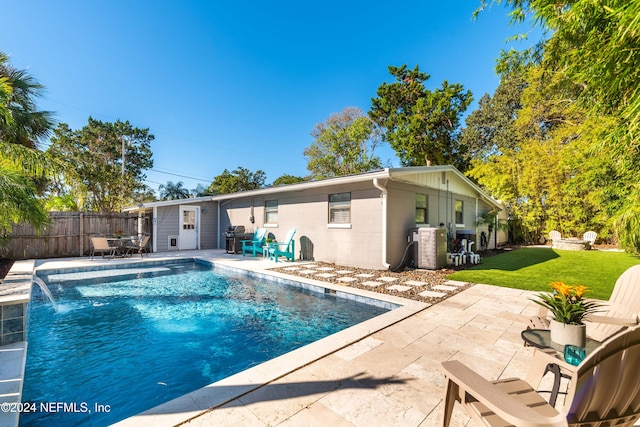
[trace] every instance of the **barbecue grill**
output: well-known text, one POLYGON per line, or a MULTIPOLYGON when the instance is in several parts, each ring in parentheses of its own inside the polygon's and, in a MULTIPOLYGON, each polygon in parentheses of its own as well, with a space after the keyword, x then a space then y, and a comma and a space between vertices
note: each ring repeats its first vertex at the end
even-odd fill
POLYGON ((236 225, 238 226, 231 225, 225 233, 225 237, 226 243, 225 248, 227 253, 240 253, 242 247, 241 240, 248 240, 252 237, 252 233, 245 233, 245 227, 241 225, 236 225))

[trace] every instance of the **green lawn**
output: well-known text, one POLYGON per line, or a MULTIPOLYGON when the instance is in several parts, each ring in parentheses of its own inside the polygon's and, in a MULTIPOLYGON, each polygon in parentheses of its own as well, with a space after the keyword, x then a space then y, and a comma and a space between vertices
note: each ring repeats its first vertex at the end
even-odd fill
POLYGON ((548 248, 523 248, 483 259, 480 264, 470 269, 457 272, 448 276, 448 279, 502 286, 514 288, 538 291, 550 291, 549 283, 553 281, 562 281, 568 284, 582 284, 589 288, 588 297, 607 300, 618 277, 629 267, 636 264, 640 264, 640 259, 623 252, 553 250, 548 248))

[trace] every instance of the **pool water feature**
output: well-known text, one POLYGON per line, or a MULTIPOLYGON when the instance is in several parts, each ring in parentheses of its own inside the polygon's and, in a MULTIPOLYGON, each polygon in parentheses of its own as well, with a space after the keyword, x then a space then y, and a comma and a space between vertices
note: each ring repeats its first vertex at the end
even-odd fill
POLYGON ((57 314, 48 302, 39 298, 32 299, 28 336, 29 344, 23 394, 23 402, 62 402, 66 411, 26 413, 21 415, 21 425, 106 425, 128 417, 388 311, 388 309, 241 274, 230 274, 201 263, 178 263, 145 269, 109 270, 80 273, 57 273, 43 276, 58 305, 57 314))

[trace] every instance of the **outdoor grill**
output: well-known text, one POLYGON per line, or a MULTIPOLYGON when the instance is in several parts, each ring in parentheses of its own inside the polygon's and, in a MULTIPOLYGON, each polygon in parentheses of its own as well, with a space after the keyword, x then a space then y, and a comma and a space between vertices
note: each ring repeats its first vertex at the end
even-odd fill
POLYGON ((225 233, 226 241, 225 249, 227 253, 240 253, 242 247, 241 240, 247 240, 252 237, 252 233, 245 233, 245 227, 241 225, 233 226, 232 224, 225 233))

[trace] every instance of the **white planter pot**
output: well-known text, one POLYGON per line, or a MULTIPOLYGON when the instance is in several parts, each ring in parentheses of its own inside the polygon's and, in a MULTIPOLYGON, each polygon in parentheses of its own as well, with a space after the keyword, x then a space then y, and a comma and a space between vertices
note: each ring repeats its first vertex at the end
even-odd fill
POLYGON ((572 345, 580 347, 585 347, 586 343, 586 325, 571 325, 562 323, 551 319, 550 322, 550 328, 551 340, 556 343, 562 345, 572 345))

